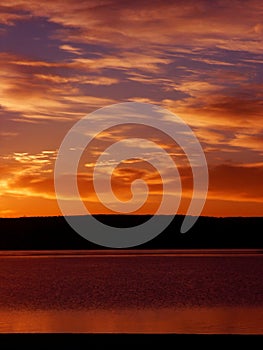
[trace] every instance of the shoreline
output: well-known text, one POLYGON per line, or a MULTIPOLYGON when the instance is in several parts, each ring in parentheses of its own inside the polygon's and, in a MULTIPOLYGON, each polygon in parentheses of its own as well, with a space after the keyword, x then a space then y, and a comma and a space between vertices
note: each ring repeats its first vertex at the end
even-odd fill
POLYGON ((219 249, 201 249, 195 248, 197 249, 122 249, 92 250, 76 250, 72 249, 62 250, 0 250, 0 258, 5 258, 42 257, 58 258, 61 257, 105 257, 141 257, 146 256, 169 257, 213 257, 217 256, 221 257, 254 256, 263 256, 263 249, 227 249, 223 248, 219 249))

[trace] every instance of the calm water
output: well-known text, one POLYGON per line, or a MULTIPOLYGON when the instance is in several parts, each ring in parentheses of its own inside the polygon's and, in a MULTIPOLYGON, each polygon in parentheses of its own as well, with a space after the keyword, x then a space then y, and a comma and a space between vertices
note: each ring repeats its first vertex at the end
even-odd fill
POLYGON ((256 251, 226 250, 222 251, 210 250, 206 251, 110 251, 76 252, 72 251, 40 252, 0 252, 0 332, 82 332, 191 333, 230 333, 263 334, 263 255, 256 251))

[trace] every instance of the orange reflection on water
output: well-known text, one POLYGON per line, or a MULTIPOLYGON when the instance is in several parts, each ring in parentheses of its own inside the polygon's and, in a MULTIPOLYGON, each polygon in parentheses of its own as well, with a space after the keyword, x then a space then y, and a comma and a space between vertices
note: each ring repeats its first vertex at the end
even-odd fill
POLYGON ((39 310, 35 311, 22 310, 18 311, 11 310, 4 310, 0 311, 0 332, 3 333, 7 332, 14 333, 24 332, 31 333, 37 332, 42 333, 62 333, 66 332, 75 333, 183 333, 190 334, 194 333, 205 334, 263 334, 263 307, 225 307, 203 308, 193 307, 195 308, 171 309, 173 308, 147 309, 134 309, 98 310, 55 310, 43 311, 39 310))

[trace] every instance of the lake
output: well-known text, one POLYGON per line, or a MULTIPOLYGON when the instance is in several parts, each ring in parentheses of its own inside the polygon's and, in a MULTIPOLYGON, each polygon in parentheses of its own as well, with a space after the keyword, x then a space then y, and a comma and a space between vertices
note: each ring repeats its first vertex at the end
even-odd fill
POLYGON ((255 250, 156 250, 107 250, 103 251, 0 251, 0 333, 37 333, 142 333, 263 334, 263 253, 255 250))

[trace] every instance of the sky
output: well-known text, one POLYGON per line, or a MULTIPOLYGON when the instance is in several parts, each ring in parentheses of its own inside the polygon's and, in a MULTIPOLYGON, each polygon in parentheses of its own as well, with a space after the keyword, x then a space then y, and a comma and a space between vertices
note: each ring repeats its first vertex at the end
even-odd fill
MULTIPOLYGON (((122 102, 141 102, 150 103, 166 109, 184 120, 192 129, 202 145, 207 161, 209 173, 209 191, 202 215, 219 216, 263 216, 263 210, 263 32, 263 4, 261 0, 208 1, 202 0, 176 1, 120 1, 48 0, 44 2, 33 0, 3 0, 0 5, 0 195, 0 217, 61 215, 54 188, 54 166, 60 144, 69 130, 78 120, 102 107, 122 102)), ((192 194, 193 184, 192 173, 185 155, 177 144, 157 130, 146 129, 140 130, 126 125, 103 132, 91 142, 83 154, 78 169, 79 191, 85 204, 92 213, 111 213, 100 201, 94 190, 92 179, 93 170, 100 154, 113 143, 123 139, 143 137, 158 144, 168 152, 178 167, 182 182, 183 191, 178 213, 185 214, 192 194)), ((131 182, 140 178, 146 181, 149 187, 148 201, 135 213, 154 213, 161 200, 163 187, 158 169, 136 157, 136 151, 143 151, 143 144, 133 144, 135 156, 118 165, 114 157, 98 164, 102 176, 107 173, 109 162, 116 166, 112 178, 112 187, 118 199, 127 200, 131 198, 131 182)), ((157 157, 159 153, 149 147, 144 149, 146 158, 157 157)), ((170 213, 168 205, 164 213, 170 213)))

